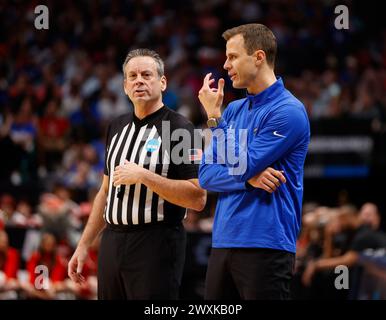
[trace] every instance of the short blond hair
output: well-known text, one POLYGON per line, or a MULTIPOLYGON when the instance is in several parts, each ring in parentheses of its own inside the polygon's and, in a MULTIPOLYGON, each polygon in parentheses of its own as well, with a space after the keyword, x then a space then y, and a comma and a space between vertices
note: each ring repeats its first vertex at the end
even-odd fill
POLYGON ((272 67, 274 67, 277 50, 277 43, 276 38, 273 33, 269 28, 262 24, 258 24, 248 24, 242 25, 226 30, 221 36, 227 41, 234 36, 240 34, 243 36, 245 48, 248 54, 248 55, 252 55, 256 50, 262 50, 265 52, 267 63, 272 67))

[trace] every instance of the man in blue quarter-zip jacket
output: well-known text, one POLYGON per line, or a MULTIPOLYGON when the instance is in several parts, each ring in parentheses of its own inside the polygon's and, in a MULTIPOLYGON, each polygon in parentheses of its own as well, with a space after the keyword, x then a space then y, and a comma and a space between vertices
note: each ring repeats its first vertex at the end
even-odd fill
POLYGON ((213 133, 211 143, 205 151, 199 172, 199 180, 201 187, 219 193, 214 222, 212 248, 207 271, 205 299, 215 299, 239 297, 243 299, 290 299, 289 291, 295 259, 296 241, 300 227, 303 189, 303 168, 310 137, 309 121, 303 104, 285 88, 282 79, 275 76, 274 67, 277 46, 275 36, 266 26, 259 24, 247 24, 227 30, 222 34, 226 42, 226 60, 224 66, 232 82, 234 88, 247 89, 246 98, 231 102, 222 114, 224 79, 219 79, 217 88, 210 88, 215 80, 211 78, 211 74, 207 74, 199 94, 199 99, 208 114, 208 125, 213 133), (267 167, 283 172, 287 182, 281 185, 275 192, 268 192, 256 186, 256 180, 267 167))

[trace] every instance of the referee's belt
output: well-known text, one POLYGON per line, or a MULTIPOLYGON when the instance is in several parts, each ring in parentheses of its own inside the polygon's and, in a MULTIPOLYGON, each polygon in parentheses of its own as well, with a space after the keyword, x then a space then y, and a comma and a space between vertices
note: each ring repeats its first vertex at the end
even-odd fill
POLYGON ((113 231, 122 232, 131 232, 139 230, 148 230, 152 228, 162 227, 171 228, 179 228, 183 227, 182 223, 181 221, 177 222, 156 221, 158 222, 147 223, 132 225, 118 225, 114 224, 106 223, 106 228, 107 228, 113 231))

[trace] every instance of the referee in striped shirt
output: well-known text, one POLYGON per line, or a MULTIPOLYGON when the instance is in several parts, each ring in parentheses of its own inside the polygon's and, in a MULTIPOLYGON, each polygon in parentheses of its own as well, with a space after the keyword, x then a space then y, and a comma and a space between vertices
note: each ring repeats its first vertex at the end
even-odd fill
POLYGON ((124 79, 124 90, 134 105, 133 111, 112 121, 107 130, 104 176, 101 187, 95 198, 91 214, 82 236, 68 267, 69 277, 78 284, 83 282, 82 270, 90 245, 103 229, 98 260, 98 299, 177 299, 185 257, 186 234, 181 222, 188 208, 200 211, 205 207, 206 193, 198 184, 198 164, 192 154, 194 138, 193 125, 182 116, 163 105, 162 92, 166 89, 167 83, 164 73, 164 63, 156 52, 148 49, 137 49, 129 52, 123 65, 124 79), (175 130, 182 129, 189 133, 189 143, 180 140, 174 141, 164 132, 166 127, 172 134, 175 130), (178 145, 181 152, 177 154, 180 161, 173 161, 173 148, 178 145))

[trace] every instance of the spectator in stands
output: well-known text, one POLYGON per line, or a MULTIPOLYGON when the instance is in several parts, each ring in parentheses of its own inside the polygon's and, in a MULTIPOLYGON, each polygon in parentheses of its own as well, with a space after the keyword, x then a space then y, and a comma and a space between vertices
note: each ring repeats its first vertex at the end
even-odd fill
POLYGON ((89 98, 87 99, 83 99, 79 110, 73 113, 70 118, 70 122, 73 136, 82 141, 88 142, 101 136, 100 128, 99 124, 100 120, 99 115, 96 108, 95 102, 89 98))
POLYGON ((320 91, 318 97, 314 103, 312 107, 312 111, 311 118, 330 117, 333 113, 333 111, 336 106, 341 90, 340 85, 337 83, 336 74, 333 70, 326 70, 322 75, 322 81, 320 91))
POLYGON ((7 233, 3 230, 0 230, 0 299, 14 299, 18 297, 16 292, 19 288, 19 284, 17 278, 17 274, 20 265, 20 261, 19 252, 15 249, 9 246, 8 237, 7 233))
POLYGON ((303 265, 308 259, 312 259, 318 257, 322 254, 323 238, 323 231, 325 223, 326 223, 331 215, 331 209, 324 207, 318 207, 312 208, 308 211, 306 205, 302 219, 302 228, 297 243, 297 267, 303 265))
POLYGON ((90 163, 82 159, 77 161, 75 165, 65 178, 63 182, 68 188, 78 194, 77 201, 83 201, 87 200, 87 195, 89 190, 97 188, 98 184, 101 179, 101 175, 90 163))
POLYGON ((58 253, 57 241, 52 233, 43 233, 38 251, 34 252, 27 263, 26 267, 29 273, 29 282, 21 284, 23 291, 27 298, 36 299, 54 299, 57 293, 63 291, 66 287, 64 281, 66 278, 67 262, 64 257, 58 253), (48 274, 45 273, 47 270, 48 274))
POLYGON ((100 99, 97 106, 97 110, 101 117, 101 120, 107 123, 114 119, 117 116, 128 112, 129 109, 127 101, 123 99, 119 99, 116 94, 112 92, 106 88, 104 88, 101 93, 100 99))
POLYGON ((39 145, 41 149, 40 152, 42 163, 48 171, 52 171, 58 163, 60 164, 63 151, 64 151, 67 145, 67 136, 69 132, 69 120, 58 115, 59 107, 59 101, 54 99, 48 102, 43 117, 40 118, 39 123, 39 145))
POLYGON ((59 200, 63 202, 63 207, 67 209, 69 212, 71 216, 77 216, 80 208, 79 209, 79 204, 72 200, 72 195, 70 190, 65 186, 63 184, 57 183, 53 188, 53 193, 59 200))
POLYGON ((32 207, 30 204, 27 200, 20 200, 17 204, 16 209, 14 213, 8 222, 8 224, 14 226, 27 228, 31 228, 40 227, 42 222, 40 218, 35 214, 34 215, 32 211, 32 207))
POLYGON ((0 167, 0 184, 5 186, 11 182, 11 178, 14 172, 18 170, 23 153, 22 148, 13 141, 10 136, 10 130, 13 123, 13 115, 9 111, 5 111, 2 115, 2 118, 0 122, 0 148, 3 154, 7 154, 7 161, 3 161, 0 167))
POLYGON ((84 227, 83 220, 85 215, 84 202, 79 204, 71 199, 73 198, 71 191, 65 186, 61 184, 57 184, 54 188, 53 193, 63 202, 63 206, 64 210, 68 212, 68 229, 66 237, 67 237, 68 244, 71 248, 75 248, 80 237, 82 231, 84 227))
POLYGON ((82 102, 82 98, 80 94, 80 83, 81 81, 79 77, 75 78, 73 78, 70 82, 65 84, 63 87, 63 93, 62 104, 60 110, 62 116, 69 118, 71 115, 79 110, 82 102))
POLYGON ((0 220, 3 225, 6 225, 10 223, 15 212, 16 201, 15 200, 10 194, 4 194, 0 196, 0 220))
POLYGON ((38 206, 38 213, 42 220, 42 232, 47 232, 55 235, 56 238, 62 243, 67 243, 68 237, 68 233, 71 228, 70 215, 69 211, 70 209, 62 199, 55 195, 50 193, 46 193, 41 196, 41 200, 38 206))
POLYGON ((37 126, 37 118, 33 111, 32 99, 29 97, 23 99, 18 111, 15 114, 10 128, 9 135, 12 141, 21 148, 21 157, 22 161, 19 164, 18 170, 14 173, 13 182, 16 185, 28 182, 35 178, 36 174, 36 148, 37 126))
MULTIPOLYGON (((346 252, 338 256, 324 257, 309 262, 302 276, 302 281, 305 286, 311 286, 314 275, 318 272, 323 280, 319 278, 315 282, 323 281, 323 288, 333 286, 334 282, 331 276, 332 272, 321 273, 320 271, 326 270, 328 271, 333 270, 336 266, 341 265, 352 267, 358 262, 359 254, 364 250, 370 248, 375 249, 382 248, 386 248, 386 234, 377 230, 380 224, 380 214, 376 205, 372 203, 365 203, 362 207, 358 215, 348 214, 342 214, 339 220, 331 220, 331 223, 338 225, 328 229, 332 233, 337 233, 343 230, 354 231, 355 233, 346 252), (326 282, 326 276, 328 280, 326 282)), ((338 291, 335 290, 328 290, 331 299, 335 296, 330 294, 338 291)))
POLYGON ((23 151, 30 152, 34 151, 35 145, 35 140, 37 133, 37 118, 33 112, 32 99, 28 97, 23 100, 19 109, 15 114, 10 130, 10 135, 12 140, 16 143, 23 147, 23 151))

